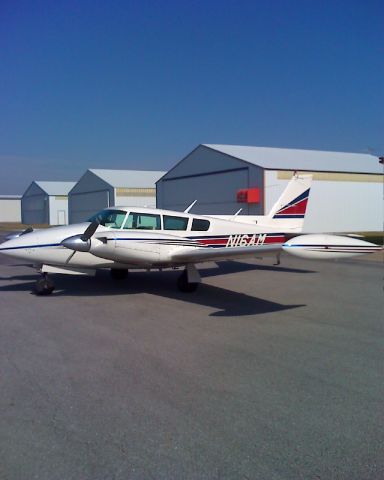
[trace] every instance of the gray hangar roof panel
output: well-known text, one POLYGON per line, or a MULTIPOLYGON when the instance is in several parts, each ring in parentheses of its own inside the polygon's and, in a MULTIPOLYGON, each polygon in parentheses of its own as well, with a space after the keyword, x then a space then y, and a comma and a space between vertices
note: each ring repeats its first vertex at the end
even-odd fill
POLYGON ((61 196, 68 195, 69 191, 73 188, 76 183, 77 182, 66 182, 46 181, 35 181, 36 184, 45 192, 49 195, 54 195, 61 196))
POLYGON ((155 183, 167 172, 163 171, 149 171, 127 170, 119 170, 97 169, 90 169, 89 171, 99 177, 113 187, 118 188, 118 187, 145 188, 154 187, 155 183))
POLYGON ((383 173, 377 157, 369 154, 356 153, 334 152, 310 150, 275 148, 247 146, 204 144, 205 147, 212 149, 266 169, 292 169, 314 171, 348 172, 355 173, 383 173))

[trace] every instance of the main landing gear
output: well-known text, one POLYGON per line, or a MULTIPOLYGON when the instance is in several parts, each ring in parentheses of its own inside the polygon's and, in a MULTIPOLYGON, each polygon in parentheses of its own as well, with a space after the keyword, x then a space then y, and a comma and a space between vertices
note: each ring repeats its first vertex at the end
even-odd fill
MULTIPOLYGON (((201 278, 199 273, 194 264, 188 264, 177 280, 177 286, 179 291, 187 293, 195 292, 201 282, 201 278)), ((49 278, 47 272, 42 272, 40 278, 36 281, 34 289, 34 294, 41 296, 46 296, 51 294, 55 290, 54 282, 49 278)), ((111 269, 110 272, 111 277, 115 280, 123 280, 127 278, 128 274, 128 269, 111 269)))
POLYGON ((180 292, 191 293, 196 291, 198 287, 201 282, 201 278, 199 273, 194 264, 189 264, 182 273, 179 277, 177 281, 177 286, 180 292))
POLYGON ((47 273, 42 273, 42 277, 37 280, 34 288, 34 292, 38 295, 41 296, 45 295, 49 295, 54 291, 55 287, 53 281, 48 277, 47 273))

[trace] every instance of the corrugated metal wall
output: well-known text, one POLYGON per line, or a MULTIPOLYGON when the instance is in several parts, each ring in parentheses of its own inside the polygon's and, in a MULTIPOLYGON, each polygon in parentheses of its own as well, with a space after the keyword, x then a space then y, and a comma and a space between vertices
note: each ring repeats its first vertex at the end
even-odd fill
POLYGON ((37 185, 33 183, 26 191, 23 196, 21 201, 22 223, 27 224, 49 224, 49 198, 47 194, 40 189, 37 185))
POLYGON ((156 200, 155 196, 133 196, 135 197, 127 196, 115 196, 116 199, 114 203, 115 206, 134 206, 132 207, 138 206, 152 208, 156 208, 156 200))
POLYGON ((78 192, 69 195, 69 223, 77 223, 84 222, 95 213, 109 206, 110 206, 110 190, 106 189, 93 192, 78 192))
POLYGON ((21 222, 21 198, 8 198, 2 197, 4 198, 0 198, 0 222, 21 222))
POLYGON ((157 184, 157 207, 161 208, 182 211, 195 200, 198 201, 191 212, 202 214, 234 214, 239 208, 243 208, 242 214, 259 215, 263 209, 263 204, 251 204, 237 203, 237 190, 255 187, 263 188, 263 172, 260 168, 202 146, 201 145, 166 174, 157 184))
MULTIPOLYGON (((383 176, 374 174, 364 174, 321 172, 313 172, 314 179, 310 194, 304 228, 304 232, 327 232, 382 231, 384 214, 382 198, 383 192, 383 176)), ((266 213, 269 211, 293 175, 293 171, 285 171, 265 170, 265 187, 266 213)))
POLYGON ((113 204, 114 202, 114 189, 100 178, 88 170, 68 194, 68 207, 69 223, 78 223, 86 221, 91 216, 95 213, 113 204))

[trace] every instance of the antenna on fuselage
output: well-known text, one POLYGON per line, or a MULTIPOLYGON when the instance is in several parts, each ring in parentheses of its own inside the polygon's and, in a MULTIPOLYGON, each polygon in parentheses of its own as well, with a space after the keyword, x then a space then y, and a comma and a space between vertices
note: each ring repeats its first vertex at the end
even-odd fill
POLYGON ((240 213, 243 209, 244 208, 240 208, 233 216, 228 219, 232 221, 233 221, 240 213))
POLYGON ((240 208, 233 216, 234 217, 238 216, 243 209, 244 208, 240 208))
POLYGON ((189 213, 189 212, 193 206, 197 203, 197 200, 194 200, 184 211, 183 213, 189 213))

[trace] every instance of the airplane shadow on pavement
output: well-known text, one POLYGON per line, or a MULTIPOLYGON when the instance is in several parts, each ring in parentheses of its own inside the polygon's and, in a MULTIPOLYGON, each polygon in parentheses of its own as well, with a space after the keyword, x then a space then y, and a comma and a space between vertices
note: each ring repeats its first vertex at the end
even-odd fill
POLYGON ((226 274, 234 273, 238 273, 248 271, 256 271, 254 272, 263 271, 271 272, 288 273, 297 273, 301 274, 312 273, 317 273, 316 271, 307 269, 286 267, 282 265, 270 264, 261 264, 245 263, 233 260, 229 260, 224 262, 217 264, 217 268, 213 269, 209 269, 204 267, 199 268, 199 271, 202 277, 209 277, 226 274))
MULTIPOLYGON (((125 295, 135 295, 143 293, 164 297, 174 300, 210 307, 216 310, 209 316, 229 317, 254 315, 288 310, 306 306, 305 304, 292 304, 286 305, 230 290, 225 288, 211 285, 203 282, 195 293, 182 293, 177 290, 176 281, 181 271, 147 272, 130 272, 127 279, 118 281, 111 279, 107 271, 99 271, 95 277, 90 277, 66 275, 51 275, 57 289, 49 297, 41 297, 43 301, 50 301, 62 296, 83 297, 125 295)), ((28 274, 11 277, 3 277, 3 279, 15 280, 18 282, 0 286, 0 291, 19 291, 32 292, 37 276, 28 274)), ((215 276, 226 273, 233 273, 241 271, 254 270, 255 265, 228 262, 223 266, 213 269, 200 270, 203 277, 215 276)), ((288 272, 313 273, 305 270, 289 269, 283 270, 277 267, 263 267, 263 269, 274 269, 288 272)))

